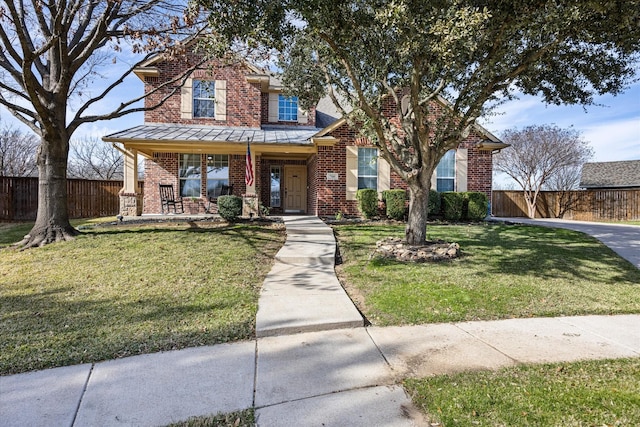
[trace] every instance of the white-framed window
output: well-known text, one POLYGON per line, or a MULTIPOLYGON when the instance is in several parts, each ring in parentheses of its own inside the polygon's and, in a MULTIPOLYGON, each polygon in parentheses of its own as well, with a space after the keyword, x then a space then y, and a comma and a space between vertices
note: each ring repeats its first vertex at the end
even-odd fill
POLYGON ((441 159, 436 169, 436 177, 437 181, 436 188, 437 192, 455 191, 456 167, 455 168, 456 154, 456 150, 449 150, 441 159))
POLYGON ((378 151, 376 148, 364 147, 358 147, 358 189, 378 189, 378 151))
POLYGON ((223 186, 229 186, 229 156, 225 154, 208 154, 206 164, 207 172, 206 176, 207 182, 207 197, 212 198, 216 198, 222 194, 223 186))
POLYGON ((215 118, 215 81, 199 80, 193 80, 193 117, 198 118, 215 118))
POLYGON ((201 193, 201 180, 202 176, 201 169, 201 154, 179 154, 179 173, 180 195, 183 197, 200 197, 201 193))
POLYGON ((281 166, 272 166, 270 172, 270 207, 281 207, 281 166))
POLYGON ((292 96, 290 97, 280 94, 278 96, 278 121, 289 121, 298 122, 298 97, 292 96))

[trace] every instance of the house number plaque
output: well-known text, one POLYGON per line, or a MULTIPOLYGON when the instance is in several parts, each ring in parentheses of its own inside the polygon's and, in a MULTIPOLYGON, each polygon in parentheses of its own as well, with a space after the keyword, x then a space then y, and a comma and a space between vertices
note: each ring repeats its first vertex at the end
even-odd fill
POLYGON ((328 172, 326 175, 327 182, 328 181, 337 181, 339 178, 339 174, 337 173, 328 172))

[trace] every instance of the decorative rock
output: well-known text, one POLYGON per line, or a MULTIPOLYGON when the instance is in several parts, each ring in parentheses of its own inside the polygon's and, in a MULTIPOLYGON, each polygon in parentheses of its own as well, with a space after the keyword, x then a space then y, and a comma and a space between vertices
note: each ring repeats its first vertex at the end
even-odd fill
POLYGON ((376 253, 385 258, 394 258, 401 261, 423 262, 427 261, 431 262, 454 259, 461 255, 460 247, 458 243, 448 243, 441 241, 429 242, 423 246, 416 246, 408 245, 399 238, 391 237, 376 242, 376 253))

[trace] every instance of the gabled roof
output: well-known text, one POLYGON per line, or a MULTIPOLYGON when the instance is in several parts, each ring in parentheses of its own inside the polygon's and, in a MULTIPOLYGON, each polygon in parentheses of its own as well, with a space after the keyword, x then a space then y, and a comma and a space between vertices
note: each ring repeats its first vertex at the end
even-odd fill
MULTIPOLYGON (((346 119, 342 117, 328 96, 319 101, 316 111, 316 124, 324 129, 316 136, 323 136, 330 133, 346 123, 346 119)), ((479 143, 479 149, 489 151, 498 150, 511 146, 504 143, 497 137, 481 125, 474 123, 472 128, 487 140, 479 143)), ((436 102, 438 102, 445 106, 449 105, 448 101, 442 97, 438 97, 436 102)))
POLYGON ((583 165, 580 183, 580 187, 585 188, 640 188, 640 160, 632 160, 630 161, 598 162, 586 163, 583 165))

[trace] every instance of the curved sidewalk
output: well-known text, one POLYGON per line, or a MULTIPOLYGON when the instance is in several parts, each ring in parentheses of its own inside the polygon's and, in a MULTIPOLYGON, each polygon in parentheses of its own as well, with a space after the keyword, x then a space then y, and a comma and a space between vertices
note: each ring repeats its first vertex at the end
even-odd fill
POLYGON ((335 241, 329 227, 314 217, 286 217, 287 240, 266 280, 260 298, 257 320, 259 336, 256 340, 129 357, 121 359, 0 377, 0 426, 162 426, 188 418, 255 408, 258 426, 398 426, 425 425, 399 383, 402 378, 447 373, 472 369, 493 369, 523 363, 559 362, 592 359, 640 357, 640 315, 539 318, 398 327, 362 327, 364 322, 333 274, 335 241))

